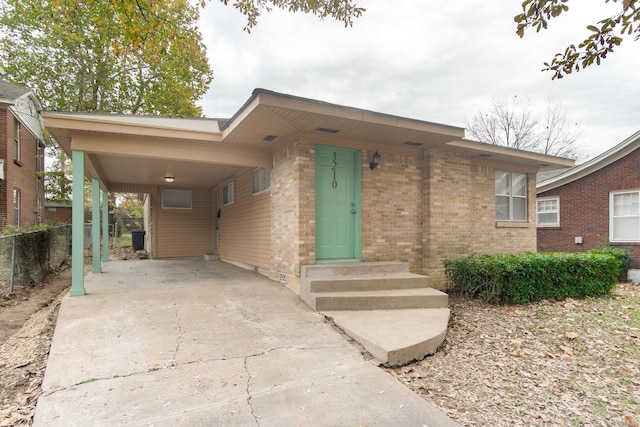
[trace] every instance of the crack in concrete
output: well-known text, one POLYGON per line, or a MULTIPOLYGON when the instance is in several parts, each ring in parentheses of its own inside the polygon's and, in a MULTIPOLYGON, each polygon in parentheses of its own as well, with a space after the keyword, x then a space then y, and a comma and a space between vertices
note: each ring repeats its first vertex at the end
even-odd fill
POLYGON ((278 347, 273 347, 263 351, 246 355, 194 360, 177 364, 175 359, 170 359, 166 365, 152 365, 144 371, 136 371, 125 374, 121 374, 110 377, 92 377, 76 383, 66 386, 58 386, 42 392, 44 396, 48 396, 63 391, 95 382, 115 379, 126 378, 141 375, 147 375, 153 372, 168 369, 175 369, 183 366, 187 366, 200 363, 206 363, 220 361, 236 360, 243 359, 244 369, 248 377, 246 390, 248 397, 247 402, 250 406, 252 415, 256 421, 256 424, 259 425, 257 418, 253 412, 253 408, 250 402, 251 396, 249 390, 251 377, 248 371, 247 360, 251 358, 263 356, 273 351, 291 349, 305 351, 310 350, 337 349, 342 347, 336 346, 304 347, 289 346, 282 346, 278 347))
POLYGON ((172 361, 174 366, 176 365, 176 361, 178 352, 180 350, 180 346, 182 342, 182 337, 184 333, 181 324, 181 320, 178 311, 178 304, 172 296, 171 301, 173 304, 174 312, 176 320, 177 335, 176 344, 172 361))
POLYGON ((247 404, 249 407, 252 418, 253 417, 255 424, 259 427, 260 425, 259 421, 252 404, 252 395, 250 390, 251 386, 251 375, 248 369, 247 363, 248 357, 256 357, 254 356, 246 356, 243 363, 244 369, 247 376, 246 389, 245 389, 247 396, 247 404))

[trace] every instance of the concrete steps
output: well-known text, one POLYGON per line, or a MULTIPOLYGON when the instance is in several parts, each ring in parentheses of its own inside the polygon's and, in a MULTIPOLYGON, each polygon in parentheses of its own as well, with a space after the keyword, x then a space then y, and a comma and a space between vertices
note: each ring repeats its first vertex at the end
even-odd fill
POLYGON ((448 295, 430 287, 430 277, 410 273, 408 263, 396 262, 365 262, 361 263, 344 263, 302 266, 300 297, 313 309, 332 319, 337 326, 361 345, 383 364, 394 366, 401 365, 434 353, 445 339, 449 316, 448 295))

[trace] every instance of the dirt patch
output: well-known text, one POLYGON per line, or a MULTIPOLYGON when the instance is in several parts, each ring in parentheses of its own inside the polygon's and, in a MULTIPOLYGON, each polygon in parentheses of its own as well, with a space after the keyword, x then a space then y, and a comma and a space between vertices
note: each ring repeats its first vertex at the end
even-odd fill
POLYGON ((72 284, 70 268, 64 267, 60 271, 50 276, 45 283, 32 287, 16 286, 14 294, 0 299, 0 426, 14 426, 31 425, 37 399, 41 393, 41 387, 58 311, 62 299, 72 284))
POLYGON ((640 404, 640 285, 620 284, 611 296, 581 300, 549 301, 513 307, 495 306, 476 300, 453 296, 449 297, 452 315, 446 340, 439 352, 421 361, 389 371, 410 388, 439 407, 464 426, 615 426, 638 427, 640 404))

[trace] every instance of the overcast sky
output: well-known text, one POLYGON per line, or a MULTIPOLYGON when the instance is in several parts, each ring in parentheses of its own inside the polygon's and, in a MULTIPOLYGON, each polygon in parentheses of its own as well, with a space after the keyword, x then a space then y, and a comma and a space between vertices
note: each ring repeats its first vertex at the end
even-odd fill
POLYGON ((623 45, 599 66, 553 81, 549 72, 541 72, 544 63, 571 43, 578 43, 586 37, 586 26, 614 13, 619 5, 605 4, 603 0, 574 0, 567 15, 552 21, 548 30, 540 33, 531 32, 521 39, 516 35, 513 17, 519 12, 521 0, 467 0, 463 1, 387 0, 357 0, 356 4, 368 10, 349 28, 331 19, 321 21, 314 16, 276 11, 264 14, 250 34, 243 31, 246 19, 231 6, 225 6, 216 0, 210 0, 201 14, 201 28, 215 78, 201 104, 206 117, 223 118, 232 116, 258 87, 283 93, 427 121, 465 127, 466 119, 489 106, 496 97, 527 97, 541 109, 548 97, 561 101, 571 121, 579 123, 582 130, 579 144, 583 161, 607 150, 640 129, 640 43, 627 36, 623 45))

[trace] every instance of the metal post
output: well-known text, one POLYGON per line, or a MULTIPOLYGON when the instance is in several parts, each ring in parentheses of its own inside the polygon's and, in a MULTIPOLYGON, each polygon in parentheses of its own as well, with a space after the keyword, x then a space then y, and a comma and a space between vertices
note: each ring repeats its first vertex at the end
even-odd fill
POLYGON ((12 294, 14 290, 15 264, 15 257, 17 240, 17 236, 15 234, 12 238, 11 262, 10 282, 9 285, 9 294, 12 294))
POLYGON ((70 293, 71 296, 78 296, 85 295, 84 278, 84 152, 79 150, 72 150, 72 174, 73 178, 72 183, 72 285, 70 293))
POLYGON ((101 260, 100 231, 101 230, 100 223, 100 182, 97 178, 92 178, 92 273, 96 274, 101 273, 101 260))
POLYGON ((109 196, 107 192, 103 192, 102 195, 102 261, 107 262, 109 261, 109 239, 108 206, 109 196))

